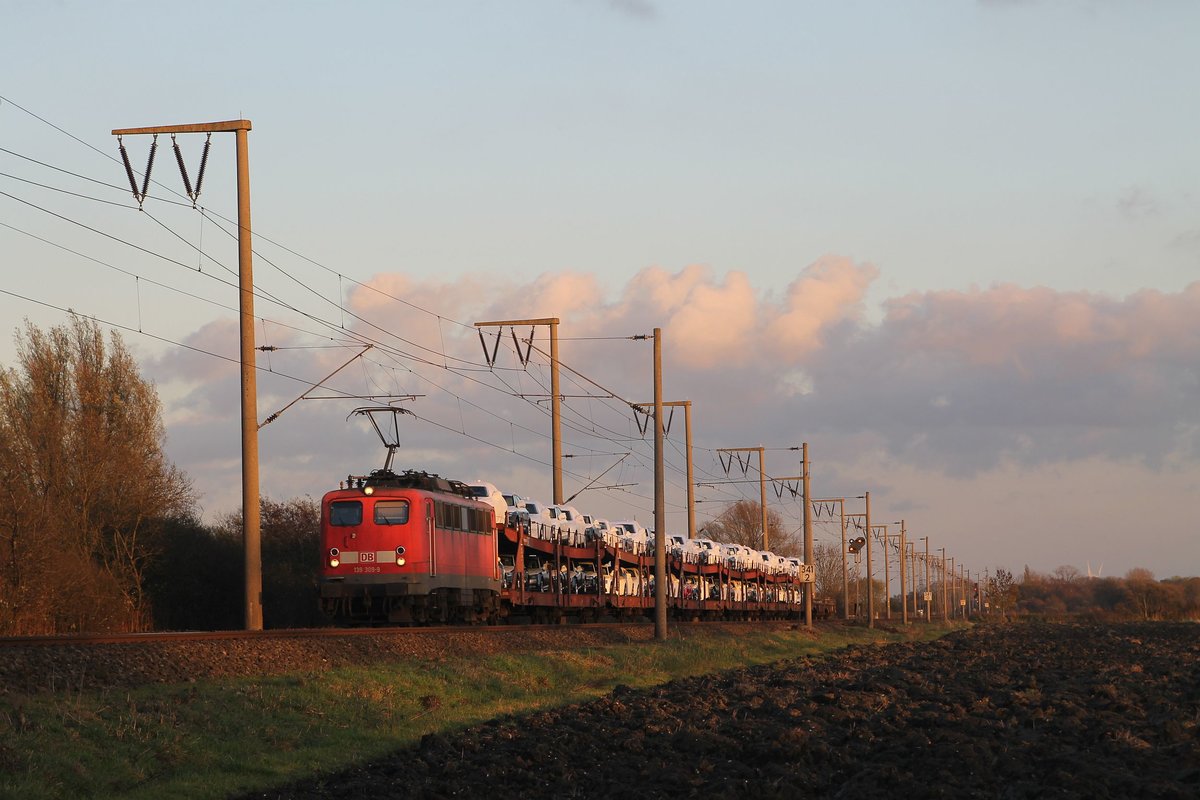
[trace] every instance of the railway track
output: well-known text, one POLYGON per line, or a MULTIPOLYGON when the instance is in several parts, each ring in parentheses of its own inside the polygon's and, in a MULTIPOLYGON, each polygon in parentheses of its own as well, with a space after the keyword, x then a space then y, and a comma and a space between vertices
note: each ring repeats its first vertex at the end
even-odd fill
MULTIPOLYGON (((318 673, 338 668, 407 661, 428 662, 457 657, 471 657, 510 652, 534 652, 603 647, 652 641, 655 627, 647 623, 592 623, 561 625, 522 625, 451 627, 275 630, 14 637, 0 639, 0 693, 34 693, 134 687, 150 684, 184 684, 201 680, 297 673, 318 673)), ((675 623, 670 635, 683 636, 726 626, 740 632, 752 626, 796 627, 796 622, 675 623)))
MULTIPOLYGON (((467 626, 455 625, 408 627, 389 626, 349 628, 276 629, 256 631, 185 631, 103 634, 63 634, 32 636, 0 637, 0 647, 77 646, 123 644, 179 643, 210 641, 346 638, 364 636, 432 636, 461 633, 502 635, 517 632, 528 632, 561 629, 584 630, 640 629, 653 626, 650 621, 640 622, 619 622, 565 623, 561 625, 529 624, 486 626, 467 626)), ((789 627, 796 625, 799 621, 774 620, 768 621, 677 621, 672 623, 672 627, 687 629, 718 625, 733 626, 759 626, 771 624, 789 627)))
MULTIPOLYGON (((257 631, 194 631, 105 634, 74 634, 16 637, 0 637, 0 647, 47 646, 77 646, 119 644, 144 644, 149 643, 254 640, 339 638, 358 636, 371 636, 411 634, 430 634, 458 630, 487 630, 487 628, 466 628, 451 626, 429 627, 318 628, 312 629, 276 629, 257 631)), ((518 626, 505 626, 503 630, 513 630, 518 626)), ((529 628, 540 626, 519 626, 529 628)))

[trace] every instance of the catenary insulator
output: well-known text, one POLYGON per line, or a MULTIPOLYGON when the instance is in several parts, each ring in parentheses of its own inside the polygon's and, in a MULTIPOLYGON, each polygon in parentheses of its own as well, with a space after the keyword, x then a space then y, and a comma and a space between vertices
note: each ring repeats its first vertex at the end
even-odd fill
POLYGON ((146 169, 144 174, 141 195, 139 199, 139 205, 144 200, 148 193, 148 187, 151 177, 151 172, 157 146, 157 135, 154 135, 150 149, 146 169))
POLYGON ((126 149, 118 138, 119 144, 119 149, 127 174, 130 184, 133 196, 138 201, 140 207, 141 199, 139 195, 136 179, 130 163, 126 149))
POLYGON ((186 168, 182 152, 176 140, 174 135, 172 135, 172 140, 174 151, 186 192, 189 197, 193 197, 193 193, 189 177, 186 168))

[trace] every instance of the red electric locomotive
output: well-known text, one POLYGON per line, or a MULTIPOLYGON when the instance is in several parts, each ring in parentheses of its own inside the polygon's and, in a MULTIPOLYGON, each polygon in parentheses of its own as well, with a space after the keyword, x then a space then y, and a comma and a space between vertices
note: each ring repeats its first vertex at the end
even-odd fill
MULTIPOLYGON (((322 562, 319 574, 319 599, 326 616, 342 624, 493 623, 507 618, 558 621, 569 615, 580 620, 635 618, 654 612, 654 552, 646 550, 646 531, 599 526, 576 531, 556 517, 535 519, 517 509, 509 519, 498 519, 486 485, 479 500, 466 485, 423 472, 394 473, 390 465, 399 446, 398 408, 357 410, 370 418, 388 451, 383 468, 345 482, 322 498, 322 562), (386 436, 373 414, 392 416, 392 431, 386 436)), ((802 574, 800 561, 754 552, 753 560, 728 555, 729 546, 692 549, 682 537, 672 537, 665 552, 668 608, 684 617, 726 619, 785 618, 800 611, 805 585, 811 585, 812 571, 802 574)))
POLYGON ((409 471, 398 474, 390 471, 399 436, 386 437, 370 412, 402 413, 400 409, 357 409, 371 420, 388 450, 384 467, 366 476, 350 476, 340 489, 323 495, 321 510, 322 562, 318 576, 320 605, 326 615, 339 623, 493 622, 498 614, 500 585, 495 514, 492 505, 475 499, 466 485, 423 472, 409 471))

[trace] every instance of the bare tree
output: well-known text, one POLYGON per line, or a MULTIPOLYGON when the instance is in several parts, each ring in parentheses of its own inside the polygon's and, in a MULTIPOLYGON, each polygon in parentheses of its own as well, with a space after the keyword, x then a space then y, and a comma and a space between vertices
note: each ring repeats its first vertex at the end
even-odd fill
POLYGON ((886 598, 886 588, 883 580, 879 578, 868 579, 865 573, 859 575, 857 579, 852 578, 850 590, 850 602, 854 604, 857 591, 858 613, 866 615, 869 604, 868 591, 874 594, 874 608, 877 620, 884 613, 886 598))
POLYGON ((1130 603, 1138 615, 1145 620, 1162 619, 1171 604, 1174 586, 1169 588, 1156 581, 1153 572, 1145 568, 1135 567, 1126 572, 1125 581, 1130 603))
POLYGON ((0 609, 0 624, 13 631, 137 630, 149 620, 143 586, 146 563, 154 555, 157 524, 166 515, 187 509, 193 501, 189 482, 163 454, 164 432, 155 387, 140 377, 135 362, 116 333, 107 342, 96 324, 75 316, 68 324, 43 331, 28 323, 17 335, 18 365, 0 374, 0 433, 3 437, 0 476, 8 496, 0 534, 5 584, 20 609, 0 609))
POLYGON ((824 599, 836 599, 840 607, 842 602, 843 582, 843 562, 840 544, 829 542, 815 542, 813 549, 813 555, 815 571, 815 596, 824 599))
POLYGON ((1013 575, 1009 570, 997 567, 994 576, 990 578, 987 593, 988 599, 996 613, 1003 617, 1015 610, 1018 594, 1018 588, 1013 575))
MULTIPOLYGON (((757 550, 763 549, 761 504, 750 500, 740 500, 728 507, 719 515, 703 525, 701 530, 704 536, 717 541, 744 545, 757 550)), ((785 529, 781 515, 768 508, 768 526, 770 551, 780 555, 793 556, 802 555, 803 547, 798 535, 785 529)))
POLYGON ((1052 580, 1062 583, 1073 583, 1079 581, 1083 576, 1079 569, 1070 565, 1063 565, 1054 569, 1051 574, 1052 580))

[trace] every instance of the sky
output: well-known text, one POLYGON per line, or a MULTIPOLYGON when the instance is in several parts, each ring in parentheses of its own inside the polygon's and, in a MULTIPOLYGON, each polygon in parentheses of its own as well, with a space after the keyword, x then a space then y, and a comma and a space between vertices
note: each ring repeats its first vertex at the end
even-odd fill
MULTIPOLYGON (((247 118, 258 346, 258 419, 283 410, 260 434, 262 493, 277 499, 320 494, 383 463, 384 449, 357 409, 405 395, 396 464, 550 500, 548 328, 538 328, 527 364, 506 328, 490 365, 473 322, 558 317, 563 376, 565 491, 577 508, 609 517, 653 521, 653 443, 628 405, 653 399, 650 333, 662 329, 664 399, 691 400, 699 524, 741 497, 758 500, 758 466, 725 468, 718 449, 762 446, 769 477, 800 475, 799 445, 809 443, 813 497, 844 497, 855 514, 870 491, 872 519, 977 572, 1072 567, 1113 576, 1142 566, 1160 577, 1200 574, 1196 497, 1200 496, 1200 107, 1194 87, 1200 7, 1190 2, 708 2, 700 0, 561 0, 557 2, 280 2, 183 4, 0 1, 0 317, 9 329, 63 324, 70 309, 119 332, 161 394, 169 457, 192 478, 206 520, 240 506, 234 136, 215 133, 197 206, 186 197, 169 136, 159 136, 149 193, 138 210, 111 129, 247 118)), ((668 529, 686 531, 683 413, 667 433, 668 529)), ((768 502, 797 530, 801 502, 777 482, 768 502)), ((176 138, 194 184, 205 137, 176 138)), ((139 176, 147 163, 149 136, 121 139, 139 176)), ((0 365, 16 364, 14 338, 0 335, 0 365)), ((838 526, 820 523, 817 542, 838 541, 838 526)))

